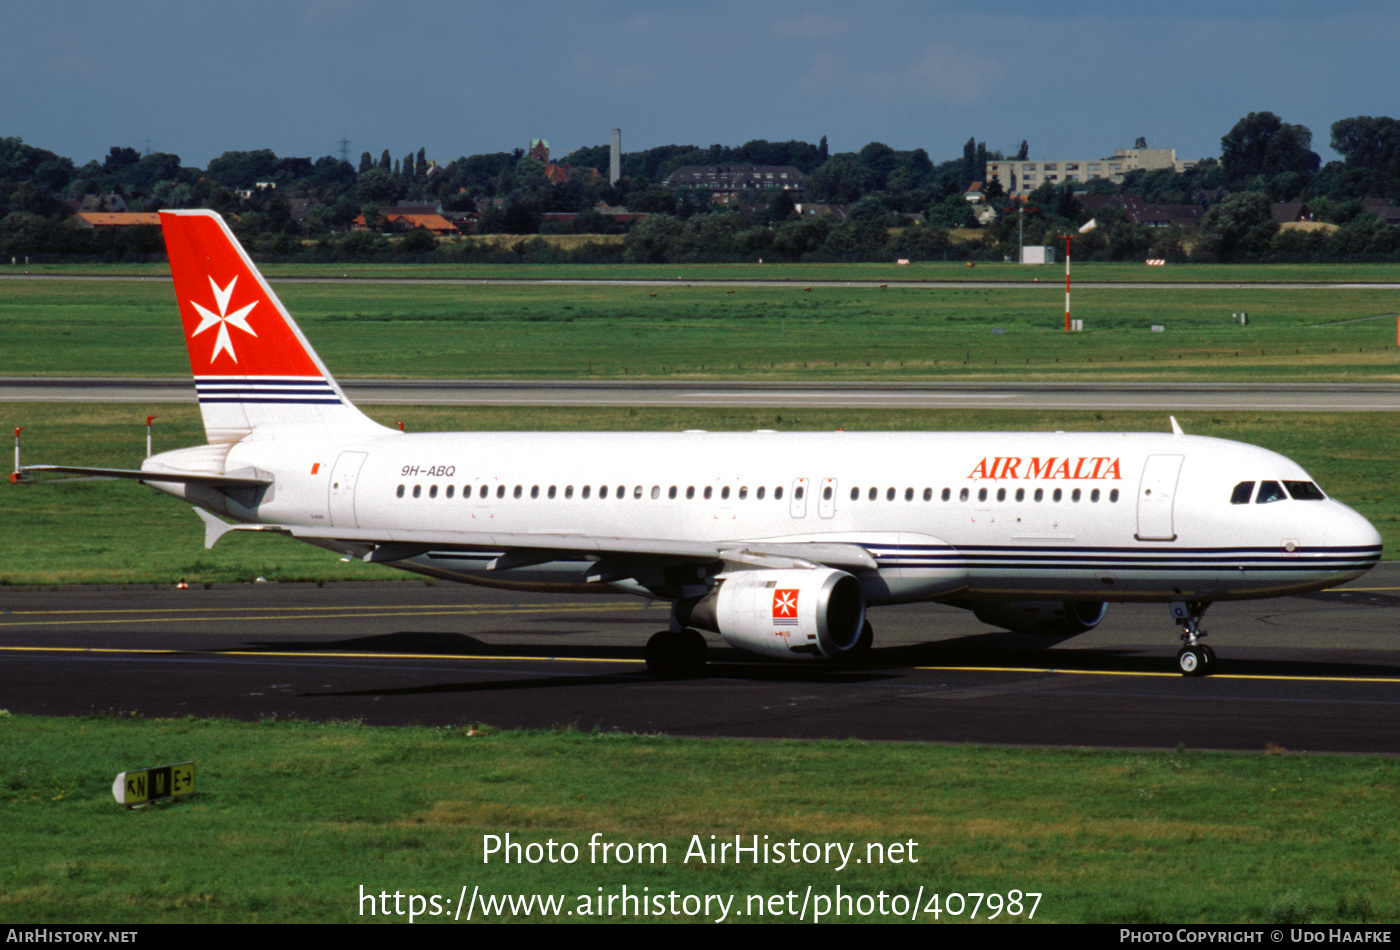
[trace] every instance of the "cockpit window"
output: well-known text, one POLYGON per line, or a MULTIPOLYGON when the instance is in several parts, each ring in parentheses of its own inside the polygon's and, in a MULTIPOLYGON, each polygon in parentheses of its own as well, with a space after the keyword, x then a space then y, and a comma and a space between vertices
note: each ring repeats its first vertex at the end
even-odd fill
POLYGON ((1313 482, 1307 481, 1284 481, 1284 485, 1291 497, 1296 500, 1325 500, 1325 496, 1313 482))
POLYGON ((1281 485, 1275 481, 1262 481, 1255 502, 1257 504, 1264 504, 1283 500, 1287 498, 1281 485))
POLYGON ((1249 503, 1252 496, 1255 483, 1252 481, 1246 481, 1238 484, 1234 487, 1231 497, 1231 503, 1236 505, 1249 503))

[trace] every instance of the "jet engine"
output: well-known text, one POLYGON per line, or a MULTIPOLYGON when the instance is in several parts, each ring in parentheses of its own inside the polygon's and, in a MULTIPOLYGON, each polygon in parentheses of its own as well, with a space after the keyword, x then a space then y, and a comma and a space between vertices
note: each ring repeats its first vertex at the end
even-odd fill
POLYGON ((978 619, 985 623, 1017 632, 1041 636, 1069 637, 1092 630, 1105 616, 1107 608, 1106 602, 1088 602, 1020 601, 1016 602, 978 601, 969 605, 978 619))
POLYGON ((732 646, 752 652, 785 659, 820 659, 841 656, 856 647, 864 625, 865 602, 859 581, 851 575, 831 568, 739 571, 724 578, 716 589, 678 612, 684 624, 716 631, 732 646))

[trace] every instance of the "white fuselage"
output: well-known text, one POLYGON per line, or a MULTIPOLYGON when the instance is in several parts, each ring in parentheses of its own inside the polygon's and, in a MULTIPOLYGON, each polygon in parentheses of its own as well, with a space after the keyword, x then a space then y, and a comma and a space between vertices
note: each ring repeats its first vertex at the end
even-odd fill
MULTIPOLYGON (((403 433, 387 432, 350 443, 278 437, 232 445, 223 469, 271 471, 276 486, 251 510, 230 501, 223 512, 244 521, 354 529, 447 531, 729 542, 840 542, 858 545, 873 554, 879 569, 858 573, 870 604, 932 599, 1160 601, 1249 598, 1320 589, 1360 575, 1380 557, 1380 537, 1364 518, 1332 499, 1231 502, 1239 483, 1311 482, 1302 468, 1281 455, 1246 444, 1186 435, 1131 433, 403 433)), ((468 582, 553 590, 641 590, 587 579, 593 560, 547 560, 502 570, 498 550, 428 550, 393 566, 468 582)))

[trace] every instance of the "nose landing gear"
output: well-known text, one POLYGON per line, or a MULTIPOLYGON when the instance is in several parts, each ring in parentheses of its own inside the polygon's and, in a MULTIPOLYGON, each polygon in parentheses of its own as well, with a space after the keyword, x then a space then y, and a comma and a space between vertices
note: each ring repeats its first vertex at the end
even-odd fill
POLYGON ((1177 655, 1178 668, 1185 676, 1205 676, 1214 672, 1216 658, 1213 649, 1199 642, 1208 634, 1200 627, 1200 619, 1209 606, 1209 602, 1191 601, 1170 602, 1170 609, 1177 625, 1182 627, 1181 640, 1183 644, 1177 655))

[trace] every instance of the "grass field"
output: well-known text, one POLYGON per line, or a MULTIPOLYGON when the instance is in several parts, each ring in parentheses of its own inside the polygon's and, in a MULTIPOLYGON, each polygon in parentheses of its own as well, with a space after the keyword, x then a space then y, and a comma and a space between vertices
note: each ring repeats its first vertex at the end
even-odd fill
MULTIPOLYGON (((5 524, 8 543, 0 546, 0 585, 103 583, 173 583, 183 577, 192 583, 248 581, 260 576, 276 581, 406 579, 411 575, 363 562, 343 563, 326 551, 279 537, 234 532, 209 551, 203 548, 203 524, 182 502, 127 481, 50 480, 42 484, 0 487, 0 524, 5 524)), ((750 430, 757 429, 910 431, 968 430, 1167 431, 1169 422, 1162 413, 1135 412, 985 411, 972 416, 957 410, 767 410, 450 407, 370 407, 366 411, 388 426, 402 419, 409 431, 498 430, 750 430)), ((1391 413, 1351 413, 1336 415, 1299 413, 1191 412, 1177 414, 1186 431, 1263 445, 1293 458, 1309 470, 1326 492, 1353 506, 1377 526, 1389 557, 1400 547, 1400 503, 1395 492, 1395 459, 1400 456, 1400 429, 1391 413)), ((24 427, 25 462, 138 468, 144 452, 144 417, 156 414, 156 451, 204 442, 198 412, 195 406, 13 403, 0 405, 0 424, 24 427)))
MULTIPOLYGON (((399 893, 405 922, 411 895, 440 895, 450 917, 460 895, 558 895, 558 912, 485 913, 475 904, 474 920, 592 920, 718 920, 720 904, 627 912, 596 900, 630 894, 730 897, 728 921, 794 920, 806 894, 865 898, 826 920, 967 920, 974 902, 967 897, 960 916, 888 911, 934 894, 1002 894, 1000 919, 1044 922, 1292 924, 1400 919, 1400 762, 1364 757, 1036 750, 845 742, 754 742, 575 732, 495 733, 474 729, 368 728, 355 724, 136 720, 114 714, 111 718, 49 719, 0 715, 0 919, 10 923, 343 922, 372 919, 360 894, 399 893), (695 835, 706 846, 711 836, 847 846, 903 845, 900 863, 798 864, 711 863, 686 855, 695 835), (109 789, 117 772, 187 760, 197 763, 196 793, 183 802, 127 811, 114 803, 109 789), (485 859, 486 836, 509 834, 516 844, 577 845, 577 862, 532 865, 485 859), (630 862, 591 860, 589 840, 667 846, 630 862), (1017 917, 1003 905, 1013 889, 1025 894, 1017 917)), ((992 916, 988 898, 977 919, 992 916)))
MULTIPOLYGON (((1086 333, 1063 333, 1063 290, 1054 281, 1040 286, 1021 284, 992 289, 814 286, 610 286, 281 283, 277 290, 333 373, 342 377, 783 379, 824 380, 966 379, 1388 381, 1400 378, 1396 291, 1377 288, 1287 290, 1258 284, 1204 289, 1085 287, 1074 297, 1074 315, 1085 320, 1086 333), (1231 320, 1239 311, 1251 315, 1248 327, 1231 320)), ((62 280, 0 282, 1 375, 186 375, 188 366, 169 283, 62 280)))

